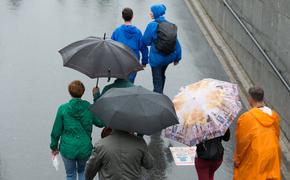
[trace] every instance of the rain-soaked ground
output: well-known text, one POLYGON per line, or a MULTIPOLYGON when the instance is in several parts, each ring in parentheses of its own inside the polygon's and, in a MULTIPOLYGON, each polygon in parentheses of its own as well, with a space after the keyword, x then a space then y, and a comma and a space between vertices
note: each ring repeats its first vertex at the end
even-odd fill
MULTIPOLYGON (((1 118, 0 123, 0 180, 41 180, 64 179, 64 168, 57 172, 52 168, 49 146, 50 132, 57 108, 62 103, 68 101, 70 97, 67 92, 67 85, 71 80, 79 79, 84 82, 87 88, 84 98, 91 101, 91 89, 96 82, 75 71, 62 67, 62 60, 57 51, 69 43, 90 36, 102 36, 104 32, 110 35, 115 27, 122 22, 120 15, 123 7, 130 6, 135 11, 134 24, 144 30, 150 19, 148 15, 150 4, 161 1, 151 0, 32 0, 27 1, 21 0, 0 0, 0 80, 1 84, 0 91, 1 106, 0 111, 1 118)), ((179 87, 206 78, 214 78, 222 80, 228 79, 216 57, 204 38, 186 6, 182 0, 168 0, 163 2, 167 5, 167 18, 178 25, 179 38, 183 49, 183 59, 179 66, 169 66, 167 73, 167 79, 165 93, 171 97, 178 92, 179 87)), ((158 135, 145 138, 156 160, 155 167, 152 171, 144 173, 144 179, 155 180, 182 180, 197 179, 196 172, 194 166, 184 167, 176 167, 168 150, 169 145, 180 146, 180 144, 162 138, 158 135)), ((225 143, 226 148, 223 166, 216 172, 216 179, 223 180, 231 179, 231 170, 232 164, 231 160, 233 145, 233 139, 229 143, 225 143)), ((152 89, 150 68, 148 66, 145 71, 139 73, 136 84, 141 84, 147 88, 152 89)), ((95 142, 100 136, 100 130, 95 127, 93 138, 95 142)), ((102 80, 101 86, 105 86, 106 80, 102 80)))

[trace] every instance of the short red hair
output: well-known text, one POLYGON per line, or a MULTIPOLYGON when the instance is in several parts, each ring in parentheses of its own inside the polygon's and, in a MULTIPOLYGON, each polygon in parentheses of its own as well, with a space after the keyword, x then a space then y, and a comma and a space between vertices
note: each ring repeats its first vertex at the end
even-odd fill
POLYGON ((75 80, 71 82, 68 87, 68 90, 70 94, 73 98, 81 98, 85 91, 85 87, 82 82, 78 80, 75 80))

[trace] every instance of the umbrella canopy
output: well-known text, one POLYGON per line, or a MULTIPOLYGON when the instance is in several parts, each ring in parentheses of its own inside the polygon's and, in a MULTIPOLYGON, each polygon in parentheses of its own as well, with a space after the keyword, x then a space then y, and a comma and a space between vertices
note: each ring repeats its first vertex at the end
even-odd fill
POLYGON ((127 79, 129 74, 132 72, 143 70, 143 69, 136 57, 127 46, 112 40, 106 40, 103 38, 94 37, 90 37, 83 40, 78 41, 67 46, 60 50, 59 52, 62 56, 63 60, 63 64, 65 67, 69 67, 83 73, 91 78, 104 77, 112 77, 124 79, 127 79))
POLYGON ((97 115, 104 123, 108 127, 115 129, 122 130, 130 132, 136 132, 141 134, 150 135, 159 131, 165 128, 178 123, 178 121, 174 107, 172 102, 167 96, 157 93, 148 90, 140 86, 134 86, 136 87, 124 88, 113 88, 108 91, 97 100, 91 107, 91 111, 97 115))
POLYGON ((187 86, 181 89, 178 95, 174 98, 173 102, 181 125, 176 125, 165 130, 165 137, 169 138, 190 146, 197 144, 205 140, 207 140, 224 135, 227 130, 238 114, 242 107, 238 93, 238 89, 236 84, 221 81, 212 79, 205 79, 201 81, 187 86))

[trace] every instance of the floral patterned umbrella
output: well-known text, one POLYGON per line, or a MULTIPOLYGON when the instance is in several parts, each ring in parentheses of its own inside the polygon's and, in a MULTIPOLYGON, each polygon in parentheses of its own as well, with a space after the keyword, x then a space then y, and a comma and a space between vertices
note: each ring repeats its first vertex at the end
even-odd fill
POLYGON ((192 146, 206 140, 221 136, 225 133, 238 114, 242 107, 238 93, 237 85, 227 82, 211 79, 205 79, 195 83, 181 88, 179 94, 177 94, 173 101, 177 115, 179 119, 179 124, 165 129, 165 137, 182 143, 189 146, 192 146))

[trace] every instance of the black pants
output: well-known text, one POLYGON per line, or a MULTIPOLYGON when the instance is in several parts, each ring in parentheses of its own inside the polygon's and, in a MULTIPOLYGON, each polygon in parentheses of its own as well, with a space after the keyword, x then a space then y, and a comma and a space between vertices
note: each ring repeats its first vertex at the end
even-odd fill
POLYGON ((164 66, 155 67, 151 67, 153 80, 153 84, 154 88, 153 91, 159 93, 163 94, 164 87, 166 78, 165 73, 168 66, 169 65, 162 65, 164 66))

